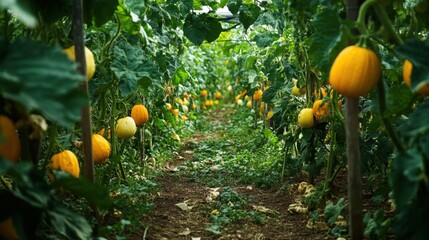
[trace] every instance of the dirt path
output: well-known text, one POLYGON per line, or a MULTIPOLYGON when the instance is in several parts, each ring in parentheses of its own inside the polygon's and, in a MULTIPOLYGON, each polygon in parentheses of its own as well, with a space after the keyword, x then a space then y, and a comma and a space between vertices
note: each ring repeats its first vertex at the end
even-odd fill
MULTIPOLYGON (((214 219, 210 217, 213 213, 213 201, 219 201, 219 197, 211 201, 208 197, 213 197, 213 190, 206 184, 189 177, 188 170, 182 167, 187 163, 194 161, 194 151, 199 144, 208 138, 212 140, 223 136, 223 129, 219 127, 217 131, 207 135, 196 133, 193 138, 187 141, 167 170, 165 176, 158 179, 157 183, 161 186, 161 190, 155 199, 154 203, 156 207, 150 214, 144 217, 142 221, 146 228, 137 234, 131 239, 188 239, 192 240, 205 239, 328 239, 325 231, 311 230, 305 227, 309 218, 305 215, 288 213, 288 206, 295 202, 297 197, 289 191, 279 191, 279 189, 260 189, 252 186, 233 184, 230 191, 235 191, 238 195, 250 199, 244 209, 249 212, 256 209, 269 219, 258 223, 248 220, 242 220, 225 225, 219 235, 206 230, 214 219)), ((228 112, 218 110, 212 112, 207 118, 208 124, 223 125, 227 119, 228 112)), ((226 191, 221 185, 218 192, 226 191)))

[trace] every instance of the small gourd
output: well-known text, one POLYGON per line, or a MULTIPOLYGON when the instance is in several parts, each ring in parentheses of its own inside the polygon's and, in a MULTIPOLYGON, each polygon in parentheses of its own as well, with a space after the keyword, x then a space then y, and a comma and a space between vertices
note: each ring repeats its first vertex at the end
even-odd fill
MULTIPOLYGON (((79 163, 75 154, 69 150, 65 150, 51 156, 50 163, 49 162, 48 168, 54 170, 59 170, 67 172, 73 176, 75 177, 79 177, 80 171, 79 163)), ((49 173, 49 177, 52 181, 53 180, 53 176, 49 173)))
POLYGON ((305 108, 301 110, 298 116, 298 125, 303 128, 310 128, 314 126, 313 109, 311 108, 305 108))
POLYGON ((222 95, 221 94, 220 92, 216 92, 215 97, 215 99, 220 99, 222 95))
POLYGON ((92 143, 93 159, 95 164, 102 164, 106 163, 108 157, 109 157, 111 149, 110 144, 102 135, 98 134, 93 134, 92 137, 92 143))
POLYGON ((349 46, 342 50, 336 58, 331 68, 329 76, 329 83, 332 87, 335 90, 346 97, 352 98, 356 98, 369 92, 379 80, 381 73, 381 64, 376 54, 371 50, 356 45, 352 46, 349 46))
POLYGON ((139 105, 134 105, 131 111, 131 116, 134 120, 136 125, 139 126, 143 125, 145 123, 149 120, 149 116, 147 108, 143 105, 141 104, 137 104, 139 105))
POLYGON ((208 93, 207 90, 202 90, 201 92, 201 96, 205 98, 206 97, 208 93))
POLYGON ((11 119, 10 120, 7 116, 1 115, 0 116, 0 157, 2 157, 13 162, 17 162, 19 160, 21 152, 20 140, 17 134, 15 126, 11 119))
POLYGON ((115 130, 117 134, 118 138, 125 139, 131 138, 136 133, 137 129, 137 127, 133 118, 129 117, 123 117, 125 118, 118 119, 115 129, 115 130))
MULTIPOLYGON (((411 62, 407 60, 405 60, 403 64, 403 79, 405 83, 408 87, 411 87, 411 80, 412 70, 413 66, 411 62)), ((429 96, 429 85, 426 85, 419 89, 418 93, 425 96, 429 96)))
POLYGON ((250 109, 252 109, 252 101, 250 100, 246 103, 246 107, 250 109))
POLYGON ((260 101, 262 98, 263 93, 262 90, 258 89, 260 90, 258 90, 254 93, 253 98, 255 101, 256 102, 260 101))
MULTIPOLYGON (((90 49, 85 46, 85 52, 86 70, 87 80, 91 80, 95 72, 96 67, 94 58, 93 54, 90 50, 90 49)), ((62 50, 68 57, 71 61, 75 61, 75 49, 74 45, 68 48, 62 50)))

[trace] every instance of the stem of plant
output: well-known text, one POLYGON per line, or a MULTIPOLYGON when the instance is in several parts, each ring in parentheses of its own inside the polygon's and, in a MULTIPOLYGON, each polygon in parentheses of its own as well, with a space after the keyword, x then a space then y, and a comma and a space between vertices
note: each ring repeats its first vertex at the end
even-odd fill
POLYGON ((401 45, 403 42, 403 41, 397 32, 394 28, 386 12, 379 2, 377 1, 373 6, 374 11, 378 18, 382 24, 386 29, 388 31, 389 35, 393 37, 397 45, 401 45))

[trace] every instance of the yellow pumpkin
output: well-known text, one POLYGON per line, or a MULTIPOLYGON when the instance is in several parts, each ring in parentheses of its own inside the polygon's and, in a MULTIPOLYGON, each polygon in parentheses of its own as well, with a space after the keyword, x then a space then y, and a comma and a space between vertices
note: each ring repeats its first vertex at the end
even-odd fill
POLYGON ((130 117, 123 117, 125 118, 118 119, 115 129, 115 130, 117 134, 118 138, 125 139, 131 138, 136 133, 137 129, 134 119, 130 117))
POLYGON ((252 109, 252 102, 253 101, 249 100, 246 105, 247 108, 252 109))
POLYGON ((172 110, 173 106, 169 103, 166 103, 166 109, 168 110, 172 110))
POLYGON ((300 89, 295 85, 293 86, 291 91, 292 95, 297 96, 301 95, 300 94, 300 89))
POLYGON ((17 134, 15 126, 11 119, 10 120, 7 116, 1 115, 0 116, 0 156, 11 161, 16 162, 19 160, 21 152, 20 140, 17 134))
MULTIPOLYGON (((91 80, 95 72, 96 67, 94 57, 92 52, 85 46, 85 51, 86 67, 87 69, 86 70, 87 80, 91 80)), ((68 57, 71 61, 75 61, 75 49, 74 45, 68 48, 62 50, 68 57)))
POLYGON ((172 109, 171 111, 176 118, 179 116, 179 109, 172 109))
POLYGON ((194 104, 191 105, 193 106, 191 106, 193 110, 194 110, 198 107, 194 104))
POLYGON ((97 134, 93 134, 92 137, 92 143, 93 159, 95 164, 101 164, 106 163, 108 157, 109 157, 111 149, 110 147, 110 143, 101 135, 97 134))
POLYGON ((369 92, 379 80, 381 73, 381 64, 376 54, 371 50, 357 46, 349 46, 342 50, 336 58, 331 68, 329 76, 329 83, 332 87, 335 90, 346 97, 352 98, 356 98, 369 92))
POLYGON ((147 122, 149 120, 149 116, 147 108, 143 105, 141 104, 137 104, 139 105, 134 105, 131 111, 131 116, 134 120, 137 126, 140 126, 147 122))
POLYGON ((274 114, 274 112, 272 111, 268 111, 266 118, 266 120, 267 120, 271 119, 274 114))
POLYGON ((323 100, 316 100, 313 104, 313 108, 312 108, 314 116, 317 121, 323 121, 329 114, 329 102, 325 101, 322 106, 322 104, 323 100))
POLYGON ((298 125, 303 128, 310 128, 314 126, 313 109, 311 108, 305 108, 301 110, 298 116, 298 125))
POLYGON ((202 97, 206 97, 208 93, 207 90, 202 90, 201 93, 202 97))
MULTIPOLYGON (((79 163, 75 154, 69 150, 65 150, 51 156, 50 163, 49 162, 48 168, 54 170, 59 170, 67 172, 73 176, 78 177, 79 177, 80 171, 79 163)), ((53 176, 49 173, 49 178, 53 181, 53 176)))
MULTIPOLYGON (((413 66, 411 62, 407 60, 405 60, 403 64, 403 79, 405 83, 408 87, 411 87, 411 80, 412 70, 413 66)), ((419 89, 418 93, 423 95, 425 96, 429 96, 429 85, 426 85, 419 89)))
POLYGON ((216 92, 215 97, 215 99, 220 99, 222 95, 221 94, 220 92, 216 92))
POLYGON ((0 237, 1 239, 10 240, 18 240, 18 236, 17 234, 11 217, 8 218, 0 222, 0 237))
POLYGON ((188 117, 184 115, 181 115, 181 119, 184 121, 187 121, 188 119, 188 117))
POLYGON ((263 94, 262 90, 258 89, 260 90, 258 90, 254 93, 253 98, 255 101, 255 102, 259 102, 257 101, 261 100, 263 94))

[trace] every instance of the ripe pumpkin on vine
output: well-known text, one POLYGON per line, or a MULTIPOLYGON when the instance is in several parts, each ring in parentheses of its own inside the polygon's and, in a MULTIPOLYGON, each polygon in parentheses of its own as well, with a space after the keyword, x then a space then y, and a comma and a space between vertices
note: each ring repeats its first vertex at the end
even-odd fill
POLYGON ((323 102, 323 100, 316 100, 313 104, 313 114, 317 122, 318 120, 319 122, 325 120, 326 118, 329 114, 329 102, 327 101, 323 102), (322 106, 322 102, 323 104, 322 106))
MULTIPOLYGON (((51 156, 50 163, 49 162, 48 168, 52 170, 59 170, 67 172, 73 176, 78 177, 79 177, 80 171, 79 163, 75 154, 69 150, 65 150, 51 156)), ((53 180, 53 176, 54 175, 50 174, 48 175, 51 181, 53 180)))
POLYGON ((375 53, 372 50, 355 45, 349 46, 342 50, 336 58, 331 68, 329 76, 329 83, 332 87, 335 90, 346 97, 352 98, 356 98, 369 92, 379 80, 381 73, 381 64, 379 59, 375 53))
POLYGON ((298 116, 298 125, 303 128, 310 128, 314 126, 313 109, 311 108, 305 108, 301 110, 298 116))
POLYGON ((136 133, 137 129, 134 119, 130 117, 123 117, 125 118, 118 119, 115 129, 115 130, 117 134, 118 138, 125 139, 131 138, 136 133))
POLYGON ((21 152, 21 147, 19 138, 17 134, 15 126, 11 119, 10 119, 6 116, 0 115, 0 137, 1 135, 0 144, 0 156, 6 159, 11 161, 16 162, 19 160, 21 152))
POLYGON ((93 134, 92 137, 92 143, 93 159, 95 164, 101 164, 106 163, 108 157, 109 157, 111 149, 110 144, 102 135, 98 134, 93 134))
MULTIPOLYGON (((413 66, 411 62, 407 60, 405 60, 403 64, 403 79, 405 83, 408 87, 411 87, 411 80, 412 70, 413 66)), ((419 89, 418 93, 425 96, 429 96, 429 85, 426 85, 419 89)))
MULTIPOLYGON (((85 51, 86 71, 86 76, 87 80, 91 80, 95 72, 96 67, 94 58, 93 54, 90 50, 90 49, 85 46, 85 51)), ((74 45, 68 48, 62 50, 68 57, 71 61, 75 61, 75 49, 74 45)))
POLYGON ((147 108, 143 105, 141 104, 137 104, 139 105, 134 105, 131 111, 131 116, 134 120, 136 125, 139 126, 143 125, 145 123, 149 120, 149 116, 147 108))
POLYGON ((206 91, 205 89, 201 91, 201 96, 205 98, 206 97, 208 93, 207 90, 206 91))
POLYGON ((255 101, 256 102, 260 101, 262 98, 263 93, 262 90, 258 89, 260 90, 255 91, 254 95, 253 93, 253 98, 255 101))

